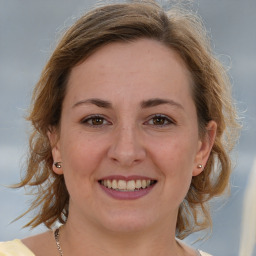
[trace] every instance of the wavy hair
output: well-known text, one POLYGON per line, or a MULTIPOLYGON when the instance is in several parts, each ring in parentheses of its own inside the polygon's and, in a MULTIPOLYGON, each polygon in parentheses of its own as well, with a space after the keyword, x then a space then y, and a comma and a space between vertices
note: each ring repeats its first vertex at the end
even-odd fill
POLYGON ((211 227, 211 219, 208 207, 208 202, 211 198, 221 195, 228 186, 231 169, 231 162, 229 154, 236 142, 238 137, 239 125, 236 110, 233 103, 230 91, 230 83, 225 69, 212 52, 206 31, 199 17, 189 10, 182 8, 174 7, 166 11, 153 1, 131 1, 126 3, 105 5, 93 9, 77 20, 65 33, 52 54, 41 75, 40 79, 35 87, 28 119, 32 124, 32 132, 30 136, 30 149, 27 160, 27 166, 22 180, 16 187, 29 187, 35 197, 27 212, 37 209, 33 219, 26 225, 33 228, 43 223, 46 227, 50 228, 58 221, 64 224, 68 218, 69 196, 63 176, 56 175, 52 170, 53 160, 51 152, 51 146, 47 134, 49 127, 59 127, 63 100, 65 95, 68 78, 72 68, 86 59, 101 47, 114 42, 130 42, 143 38, 147 38, 158 41, 171 49, 176 51, 183 60, 191 74, 193 79, 192 94, 197 113, 199 130, 201 136, 205 135, 207 123, 213 119, 218 125, 216 138, 206 166, 200 175, 193 177, 189 190, 179 210, 176 228, 176 235, 181 239, 194 232, 211 227))

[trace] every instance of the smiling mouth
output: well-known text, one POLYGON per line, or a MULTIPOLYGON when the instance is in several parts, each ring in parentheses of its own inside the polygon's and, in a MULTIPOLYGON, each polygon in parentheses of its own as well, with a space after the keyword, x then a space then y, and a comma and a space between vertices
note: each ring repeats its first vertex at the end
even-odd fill
POLYGON ((127 181, 123 180, 119 180, 113 179, 114 180, 107 179, 105 180, 99 180, 99 183, 103 186, 109 189, 111 189, 117 191, 125 192, 136 191, 142 190, 150 187, 157 183, 157 181, 155 180, 148 180, 144 179, 140 180, 141 179, 135 180, 131 180, 127 181))

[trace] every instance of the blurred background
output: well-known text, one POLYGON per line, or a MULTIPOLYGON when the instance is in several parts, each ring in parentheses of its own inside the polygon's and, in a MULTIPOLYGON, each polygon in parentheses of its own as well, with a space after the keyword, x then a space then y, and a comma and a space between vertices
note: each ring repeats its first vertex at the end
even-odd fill
MULTIPOLYGON (((0 185, 0 241, 22 238, 46 230, 42 226, 32 231, 28 229, 22 229, 23 225, 29 221, 29 215, 11 224, 13 220, 27 209, 30 197, 26 196, 23 189, 14 190, 6 188, 3 184, 18 183, 27 148, 29 125, 24 119, 30 100, 32 90, 39 77, 40 73, 63 31, 68 27, 81 15, 96 3, 91 0, 56 0, 52 1, 16 0, 0 0, 0 185)), ((256 0, 191 0, 187 1, 202 18, 211 36, 212 45, 216 54, 225 65, 229 67, 233 86, 233 95, 236 100, 238 109, 242 112, 244 125, 240 141, 234 156, 236 164, 231 180, 231 197, 220 200, 215 200, 212 207, 213 223, 212 233, 208 240, 195 243, 194 247, 198 247, 216 256, 233 256, 238 255, 241 219, 244 192, 256 153, 256 48, 256 0)), ((199 233, 186 239, 187 243, 191 243, 203 235, 199 233)), ((170 1, 157 1, 167 6, 170 1)))

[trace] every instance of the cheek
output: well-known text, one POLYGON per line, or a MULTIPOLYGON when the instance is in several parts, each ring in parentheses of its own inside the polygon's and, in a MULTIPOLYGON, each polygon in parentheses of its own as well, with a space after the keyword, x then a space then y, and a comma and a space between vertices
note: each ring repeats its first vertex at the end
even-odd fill
POLYGON ((196 145, 194 141, 188 139, 183 136, 182 138, 174 138, 170 140, 166 140, 164 144, 160 145, 159 144, 159 148, 155 148, 154 162, 158 170, 164 178, 166 184, 165 189, 167 190, 167 194, 172 194, 175 200, 182 201, 186 194, 189 188, 191 182, 194 165, 194 161, 196 153, 196 145))
POLYGON ((157 147, 155 147, 155 159, 158 164, 165 170, 169 170, 167 174, 176 175, 181 174, 184 172, 188 173, 192 173, 193 165, 196 153, 196 144, 194 143, 188 142, 190 141, 185 138, 181 140, 177 139, 164 140, 166 141, 157 147))
POLYGON ((74 190, 79 190, 83 189, 90 188, 92 184, 96 181, 95 175, 98 167, 104 154, 103 144, 97 141, 84 136, 84 137, 78 134, 66 137, 62 142, 61 147, 61 153, 63 165, 63 169, 64 175, 68 190, 70 189, 74 190))
POLYGON ((100 158, 102 150, 103 144, 99 142, 101 141, 92 136, 88 136, 78 131, 71 131, 68 135, 64 136, 61 145, 61 155, 64 163, 64 167, 67 166, 73 170, 73 167, 78 167, 77 171, 84 169, 89 171, 90 170, 98 163, 97 158, 100 158))

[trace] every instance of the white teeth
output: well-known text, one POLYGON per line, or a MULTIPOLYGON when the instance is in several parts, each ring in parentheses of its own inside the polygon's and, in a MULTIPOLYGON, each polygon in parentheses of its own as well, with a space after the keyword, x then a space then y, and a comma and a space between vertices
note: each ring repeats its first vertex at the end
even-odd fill
POLYGON ((142 180, 142 188, 146 188, 147 185, 146 180, 142 180))
POLYGON ((136 189, 140 189, 141 187, 141 180, 136 180, 136 186, 135 184, 136 189))
POLYGON ((136 186, 135 188, 135 181, 133 180, 129 180, 131 181, 128 181, 126 185, 128 187, 126 189, 130 191, 131 191, 135 190, 136 186))
POLYGON ((114 189, 117 189, 117 181, 115 180, 112 181, 112 186, 110 186, 114 189))
POLYGON ((119 180, 118 183, 118 189, 121 190, 125 190, 127 186, 126 181, 122 180, 119 180))
MULTIPOLYGON (((112 182, 109 180, 107 180, 107 187, 110 188, 112 187, 112 182)), ((104 184, 104 186, 105 186, 105 185, 104 184)))
POLYGON ((120 191, 133 191, 141 189, 144 189, 148 187, 152 184, 153 184, 153 181, 149 180, 131 180, 127 181, 123 180, 117 180, 113 179, 115 180, 102 180, 101 183, 104 186, 108 188, 120 191))

